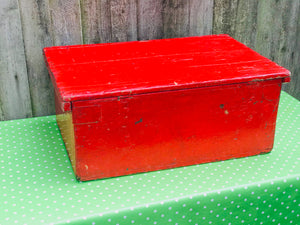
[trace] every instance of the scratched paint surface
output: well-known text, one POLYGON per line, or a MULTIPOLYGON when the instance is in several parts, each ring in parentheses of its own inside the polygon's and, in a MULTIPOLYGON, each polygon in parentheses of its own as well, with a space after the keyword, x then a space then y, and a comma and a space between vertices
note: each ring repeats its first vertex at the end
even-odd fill
POLYGON ((227 35, 211 35, 209 36, 143 41, 119 43, 73 46, 53 47, 44 49, 48 67, 56 88, 64 101, 89 99, 93 98, 117 96, 142 93, 149 93, 160 91, 225 84, 252 81, 250 80, 281 78, 289 79, 289 71, 255 52, 227 35))
POLYGON ((67 134, 71 129, 64 130, 64 126, 60 126, 65 143, 75 143, 73 148, 67 147, 73 163, 78 179, 85 180, 104 178, 210 162, 259 154, 272 151, 281 83, 289 81, 289 71, 274 63, 226 35, 212 35, 208 36, 122 43, 45 48, 45 55, 57 96, 57 115, 72 111, 67 124, 74 124, 74 134, 67 134), (66 140, 72 136, 76 140, 66 140))
POLYGON ((209 88, 177 91, 152 94, 140 95, 125 98, 109 98, 90 101, 81 101, 73 103, 73 119, 76 141, 76 163, 77 176, 82 180, 86 180, 170 168, 252 155, 271 151, 273 144, 277 109, 280 91, 280 84, 276 81, 267 81, 240 85, 230 85, 220 88, 213 87, 209 88))
POLYGON ((0 122, 0 225, 25 224, 35 225, 46 224, 92 224, 97 225, 126 224, 219 224, 223 225, 258 224, 299 224, 300 218, 299 208, 300 204, 300 153, 299 148, 300 102, 282 91, 278 115, 274 149, 269 154, 178 168, 94 181, 78 182, 75 177, 54 116, 0 122))

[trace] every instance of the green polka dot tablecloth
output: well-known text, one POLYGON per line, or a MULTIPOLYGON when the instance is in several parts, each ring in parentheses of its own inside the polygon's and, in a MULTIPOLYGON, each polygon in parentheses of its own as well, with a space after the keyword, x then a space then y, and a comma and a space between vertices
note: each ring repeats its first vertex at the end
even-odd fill
POLYGON ((78 182, 75 178, 54 116, 0 122, 0 224, 108 224, 242 224, 300 224, 300 169, 299 128, 300 103, 286 93, 282 92, 278 116, 274 149, 271 153, 257 156, 179 168, 135 175, 87 182, 78 182))

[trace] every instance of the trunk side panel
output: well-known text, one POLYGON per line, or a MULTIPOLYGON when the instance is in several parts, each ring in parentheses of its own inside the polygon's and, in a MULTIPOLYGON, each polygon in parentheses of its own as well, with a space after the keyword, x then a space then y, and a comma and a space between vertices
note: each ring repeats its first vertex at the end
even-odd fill
POLYGON ((282 79, 213 87, 137 95, 120 98, 110 98, 86 101, 73 101, 73 116, 77 154, 77 168, 76 175, 81 180, 88 180, 177 167, 255 155, 271 151, 273 145, 277 111, 282 79))

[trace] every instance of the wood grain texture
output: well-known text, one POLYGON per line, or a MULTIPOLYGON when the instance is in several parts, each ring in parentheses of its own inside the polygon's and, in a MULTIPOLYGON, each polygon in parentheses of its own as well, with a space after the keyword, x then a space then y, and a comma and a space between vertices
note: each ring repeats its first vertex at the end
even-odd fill
POLYGON ((111 38, 110 12, 109 1, 103 0, 100 1, 96 0, 81 0, 81 13, 82 25, 83 43, 88 44, 106 42, 110 42, 111 38))
POLYGON ((163 5, 161 0, 139 0, 138 3, 137 9, 138 33, 138 40, 142 40, 161 39, 163 36, 163 5))
POLYGON ((112 34, 111 17, 110 0, 81 0, 81 12, 82 24, 83 42, 84 44, 99 43, 105 43, 112 42, 112 34))
POLYGON ((183 37, 189 36, 189 1, 183 0, 166 0, 164 1, 163 2, 163 18, 164 38, 168 38, 183 37))
POLYGON ((132 41, 137 40, 137 5, 135 0, 111 0, 110 3, 111 17, 110 15, 111 20, 112 34, 112 42, 128 41, 132 41))
POLYGON ((100 41, 99 27, 100 13, 101 11, 99 1, 95 0, 82 0, 80 1, 81 7, 81 11, 82 27, 83 43, 86 44, 95 43, 99 43, 100 41))
POLYGON ((214 14, 213 29, 213 33, 216 34, 226 33, 250 47, 255 47, 256 30, 257 22, 256 23, 257 17, 257 10, 258 0, 247 0, 243 1, 237 0, 225 0, 227 1, 219 0, 214 0, 214 14))
POLYGON ((100 41, 101 43, 105 43, 112 42, 112 30, 111 17, 110 0, 101 0, 100 3, 100 14, 99 29, 100 41))
POLYGON ((257 51, 261 54, 265 56, 290 70, 292 74, 292 81, 288 84, 284 84, 283 89, 300 100, 300 65, 300 46, 299 42, 300 22, 300 5, 299 7, 300 1, 276 0, 268 0, 264 1, 252 0, 247 0, 243 1, 237 0, 215 0, 214 9, 213 34, 226 33, 257 51))
POLYGON ((81 16, 79 0, 49 0, 49 4, 51 20, 52 24, 52 37, 54 45, 71 45, 82 44, 81 16))
POLYGON ((300 20, 300 1, 277 0, 279 1, 265 0, 267 1, 260 1, 258 5, 257 22, 257 30, 255 44, 255 50, 274 61, 290 70, 292 74, 292 79, 291 83, 284 85, 283 89, 295 97, 300 98, 300 70, 299 66, 300 62, 300 47, 299 42, 300 20))
POLYGON ((189 36, 195 36, 208 35, 212 33, 213 15, 213 7, 214 1, 212 0, 190 0, 189 10, 189 36))
POLYGON ((226 33, 233 37, 234 34, 234 16, 231 15, 237 15, 237 1, 239 0, 214 0, 214 12, 213 29, 213 33, 215 34, 226 33))
POLYGON ((196 36, 207 35, 212 33, 213 9, 213 0, 203 1, 205 0, 187 0, 189 1, 181 0, 164 0, 163 3, 163 18, 164 34, 164 38, 169 38, 191 36, 196 36))
POLYGON ((19 0, 23 34, 25 49, 28 78, 30 90, 32 109, 33 116, 42 116, 51 114, 55 114, 53 87, 44 61, 42 49, 47 46, 52 46, 49 8, 48 1, 32 0, 19 0))
POLYGON ((0 72, 0 120, 5 120, 22 118, 31 117, 32 115, 31 105, 25 58, 21 24, 18 1, 16 0, 1 0, 0 3, 0 72))

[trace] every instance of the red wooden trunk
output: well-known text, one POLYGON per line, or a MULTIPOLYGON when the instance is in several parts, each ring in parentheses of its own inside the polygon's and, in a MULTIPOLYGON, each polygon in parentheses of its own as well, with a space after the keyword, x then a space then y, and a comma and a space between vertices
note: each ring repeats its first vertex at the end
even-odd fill
POLYGON ((290 72, 226 35, 213 35, 209 36, 134 42, 44 48, 44 54, 55 89, 57 120, 76 175, 79 180, 89 180, 196 164, 254 155, 271 151, 273 144, 277 110, 282 82, 289 82, 290 72))

